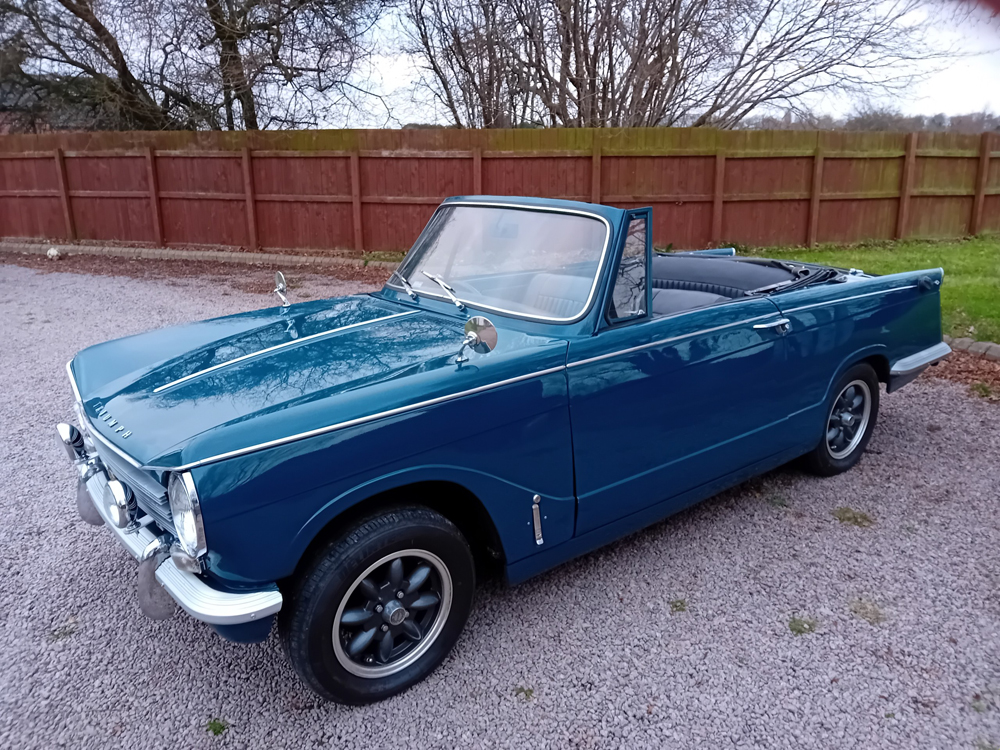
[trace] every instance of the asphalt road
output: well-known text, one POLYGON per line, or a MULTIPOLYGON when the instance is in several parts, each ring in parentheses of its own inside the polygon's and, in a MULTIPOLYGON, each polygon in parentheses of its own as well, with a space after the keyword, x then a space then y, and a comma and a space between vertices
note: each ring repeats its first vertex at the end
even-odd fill
MULTIPOLYGON (((63 364, 85 345, 159 326, 273 304, 270 298, 240 291, 220 278, 147 279, 50 273, 0 264, 0 427, 6 448, 0 466, 0 748, 104 747, 335 747, 339 748, 564 747, 994 748, 1000 745, 1000 408, 973 398, 955 384, 923 379, 884 400, 879 426, 863 463, 846 475, 822 481, 786 468, 732 490, 674 518, 514 589, 491 583, 480 594, 464 637, 433 677, 393 700, 360 709, 324 704, 299 684, 274 637, 261 645, 231 645, 185 615, 154 623, 139 615, 135 592, 136 565, 106 530, 86 526, 75 515, 73 470, 55 441, 53 423, 71 417, 71 398, 63 364)), ((294 291, 298 296, 351 291, 346 284, 313 279, 294 291)))

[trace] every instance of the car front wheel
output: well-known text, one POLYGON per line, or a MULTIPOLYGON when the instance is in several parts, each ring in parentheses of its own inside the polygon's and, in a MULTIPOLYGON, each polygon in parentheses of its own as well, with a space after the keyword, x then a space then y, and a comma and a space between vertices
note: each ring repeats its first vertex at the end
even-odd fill
POLYGON ((472 606, 475 584, 474 559, 465 538, 453 524, 438 513, 422 507, 406 507, 385 512, 362 521, 327 545, 300 577, 278 621, 285 650, 300 677, 321 696, 340 703, 359 704, 382 700, 403 691, 432 672, 456 643, 472 606))
POLYGON ((859 363, 843 374, 832 391, 833 399, 828 403, 823 434, 816 448, 805 457, 807 467, 814 473, 821 476, 832 476, 848 470, 859 461, 867 446, 876 425, 879 407, 879 381, 873 368, 868 363, 859 363))

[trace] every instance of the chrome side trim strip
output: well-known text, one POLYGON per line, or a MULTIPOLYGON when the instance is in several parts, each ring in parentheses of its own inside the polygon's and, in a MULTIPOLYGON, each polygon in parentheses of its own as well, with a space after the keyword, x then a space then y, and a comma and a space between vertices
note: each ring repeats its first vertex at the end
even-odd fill
POLYGON ((563 371, 565 365, 555 367, 485 385, 459 392, 392 409, 281 438, 253 445, 213 456, 176 467, 150 465, 143 468, 150 470, 179 472, 186 471, 220 461, 275 447, 359 425, 398 415, 516 383, 563 371))
POLYGON ((948 356, 953 349, 945 342, 940 343, 897 361, 891 368, 891 376, 899 376, 908 375, 921 370, 934 363, 948 356))
MULTIPOLYGON (((208 585, 195 575, 178 569, 172 559, 166 558, 157 569, 156 577, 173 599, 192 617, 211 624, 237 624, 257 620, 268 616, 280 610, 283 602, 282 594, 275 590, 255 591, 236 593, 217 590, 208 585)), ((145 525, 131 534, 111 523, 102 500, 108 479, 102 470, 93 473, 85 480, 88 493, 96 508, 122 545, 134 558, 139 559, 147 546, 156 540, 154 533, 145 525)), ((76 465, 82 479, 89 468, 84 461, 76 465)))
POLYGON ((569 363, 566 368, 572 368, 639 351, 670 343, 695 336, 751 323, 768 318, 777 317, 777 311, 735 322, 654 341, 641 345, 569 363))
MULTIPOLYGON (((143 465, 111 443, 95 429, 92 422, 86 420, 89 435, 134 467, 141 469, 143 465)), ((72 371, 71 366, 73 360, 70 360, 66 366, 67 374, 77 402, 83 405, 83 401, 72 371)), ((80 419, 84 421, 85 417, 82 409, 80 419)))
MULTIPOLYGON (((604 266, 611 237, 611 226, 609 221, 598 213, 566 208, 545 207, 523 204, 480 201, 464 201, 448 204, 446 200, 439 208, 446 205, 465 206, 483 206, 519 209, 542 212, 559 213, 584 216, 601 221, 605 225, 606 237, 590 292, 580 314, 567 318, 532 315, 528 313, 513 311, 479 303, 459 297, 460 302, 475 309, 500 313, 527 320, 557 323, 572 323, 581 320, 588 312, 595 297, 604 266)), ((419 290, 417 294, 444 301, 451 301, 446 296, 419 290)), ((385 286, 397 290, 405 291, 402 286, 398 286, 387 281, 385 286)))
POLYGON ((348 330, 361 327, 392 319, 416 314, 421 311, 414 310, 381 317, 344 326, 304 337, 279 344, 217 364, 167 383, 154 389, 152 393, 158 393, 211 372, 291 346, 342 332, 348 330))
POLYGON ((813 308, 831 305, 872 296, 883 295, 891 292, 917 288, 917 285, 910 285, 890 288, 868 293, 821 302, 783 310, 784 315, 813 308))

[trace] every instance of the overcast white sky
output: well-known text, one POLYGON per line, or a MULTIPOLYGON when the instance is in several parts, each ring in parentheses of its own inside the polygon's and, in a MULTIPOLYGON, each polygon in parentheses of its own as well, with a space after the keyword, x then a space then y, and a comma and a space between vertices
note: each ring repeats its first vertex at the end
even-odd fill
MULTIPOLYGON (((905 94, 883 103, 908 115, 960 114, 987 111, 1000 115, 1000 20, 985 12, 971 14, 966 21, 959 24, 940 24, 939 36, 942 46, 953 46, 965 54, 948 61, 937 61, 926 79, 915 84, 905 94)), ((367 101, 368 114, 350 113, 347 121, 334 126, 361 127, 397 127, 410 122, 447 124, 448 120, 444 113, 423 95, 415 102, 412 84, 420 74, 415 61, 404 55, 391 55, 373 59, 371 88, 391 93, 386 97, 394 115, 389 119, 385 109, 367 101)), ((840 96, 814 102, 813 107, 818 112, 843 117, 849 115, 857 103, 840 96)), ((382 31, 388 38, 398 31, 390 23, 382 31)))
POLYGON ((944 34, 945 38, 952 39, 967 52, 982 53, 971 57, 957 59, 922 83, 915 86, 912 95, 898 101, 899 108, 908 114, 934 114, 940 112, 948 114, 960 114, 987 110, 1000 114, 1000 25, 995 21, 990 25, 985 16, 973 19, 951 32, 944 34))

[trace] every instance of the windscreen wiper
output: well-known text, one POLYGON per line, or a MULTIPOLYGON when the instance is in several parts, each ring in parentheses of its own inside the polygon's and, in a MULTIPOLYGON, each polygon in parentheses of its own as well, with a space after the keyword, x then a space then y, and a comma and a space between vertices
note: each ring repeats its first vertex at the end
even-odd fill
POLYGON ((813 273, 807 272, 797 278, 780 281, 776 284, 770 284, 745 292, 746 297, 751 297, 756 294, 770 294, 774 292, 785 292, 825 281, 832 281, 844 275, 844 272, 836 268, 822 268, 813 273))
POLYGON ((433 281, 441 287, 460 311, 465 309, 465 305, 457 298, 452 287, 439 276, 422 270, 421 273, 433 281))
POLYGON ((792 284, 796 283, 797 280, 794 279, 790 280, 786 280, 750 290, 744 292, 744 296, 751 296, 761 294, 768 294, 787 287, 792 284))
POLYGON ((769 263, 774 267, 777 267, 792 274, 798 279, 809 272, 808 267, 800 265, 796 265, 779 260, 773 260, 769 263))
POLYGON ((392 272, 390 279, 394 276, 400 280, 406 292, 411 298, 415 300, 417 299, 417 295, 408 281, 397 269, 392 272))
POLYGON ((806 275, 765 286, 745 292, 745 296, 752 296, 758 294, 768 294, 780 291, 787 291, 804 287, 816 283, 833 280, 842 275, 842 271, 834 268, 825 268, 806 275))
POLYGON ((839 269, 827 267, 821 270, 792 284, 793 288, 797 288, 828 281, 835 280, 844 274, 839 269))

